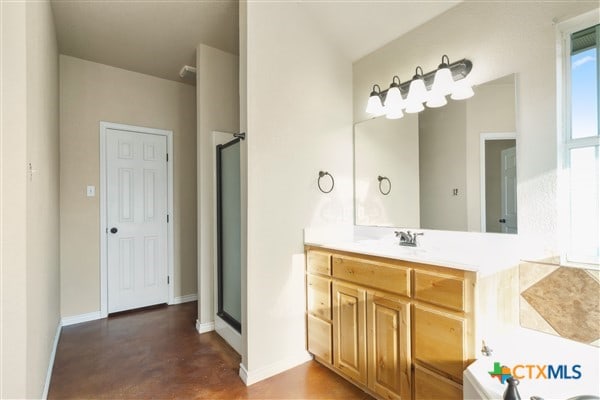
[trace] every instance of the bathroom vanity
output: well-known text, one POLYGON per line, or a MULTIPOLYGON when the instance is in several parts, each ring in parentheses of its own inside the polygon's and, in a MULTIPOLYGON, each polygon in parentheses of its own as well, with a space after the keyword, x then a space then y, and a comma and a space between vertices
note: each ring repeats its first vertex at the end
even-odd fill
POLYGON ((517 303, 509 297, 497 299, 498 289, 516 287, 517 268, 496 268, 483 274, 473 266, 463 265, 453 267, 446 261, 434 260, 417 249, 402 249, 397 245, 381 246, 352 242, 333 245, 312 243, 306 245, 307 348, 317 361, 379 398, 388 399, 463 399, 462 382, 463 372, 477 357, 483 336, 500 324, 516 323, 517 303))

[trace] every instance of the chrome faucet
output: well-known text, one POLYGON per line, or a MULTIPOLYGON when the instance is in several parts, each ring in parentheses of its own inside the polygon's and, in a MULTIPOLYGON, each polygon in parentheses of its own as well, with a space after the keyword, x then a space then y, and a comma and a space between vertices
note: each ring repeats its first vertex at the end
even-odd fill
POLYGON ((404 246, 416 247, 417 245, 417 237, 423 235, 423 233, 411 233, 411 231, 394 231, 395 235, 400 238, 399 245, 404 246))

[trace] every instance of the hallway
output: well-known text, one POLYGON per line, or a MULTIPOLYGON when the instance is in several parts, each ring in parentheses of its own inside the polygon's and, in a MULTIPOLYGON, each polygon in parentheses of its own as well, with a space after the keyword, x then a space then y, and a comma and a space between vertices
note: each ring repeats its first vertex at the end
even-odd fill
POLYGON ((80 324, 63 328, 57 351, 48 398, 53 399, 77 398, 132 399, 152 398, 161 399, 173 398, 226 399, 370 399, 371 397, 327 369, 314 362, 307 363, 249 387, 244 386, 238 375, 240 357, 214 332, 199 335, 195 329, 194 324, 197 308, 196 301, 179 305, 162 307, 80 324))

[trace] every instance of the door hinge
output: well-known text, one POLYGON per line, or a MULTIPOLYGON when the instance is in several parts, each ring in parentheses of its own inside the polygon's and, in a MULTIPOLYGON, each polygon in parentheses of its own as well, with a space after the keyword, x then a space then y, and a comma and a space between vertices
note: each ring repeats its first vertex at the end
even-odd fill
POLYGON ((166 156, 166 160, 168 163, 169 159, 169 155, 167 152, 166 156))
POLYGON ((169 222, 169 216, 167 213, 166 218, 168 224, 169 222))
POLYGON ((167 276, 167 284, 170 284, 170 276, 167 276))

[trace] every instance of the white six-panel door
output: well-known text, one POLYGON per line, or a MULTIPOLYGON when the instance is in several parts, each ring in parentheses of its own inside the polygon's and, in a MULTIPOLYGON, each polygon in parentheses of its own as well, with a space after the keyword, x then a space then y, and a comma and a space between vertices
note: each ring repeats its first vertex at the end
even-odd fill
POLYGON ((106 129, 106 200, 108 309, 109 313, 168 302, 168 233, 167 138, 165 136, 112 129, 106 129))

